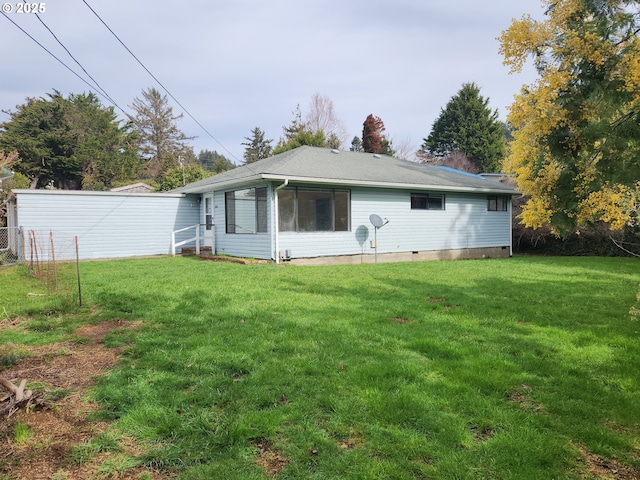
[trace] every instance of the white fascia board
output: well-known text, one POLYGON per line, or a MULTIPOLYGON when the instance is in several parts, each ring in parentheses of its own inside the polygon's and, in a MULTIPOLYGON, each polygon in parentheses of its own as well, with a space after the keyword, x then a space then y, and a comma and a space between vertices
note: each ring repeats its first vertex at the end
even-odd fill
POLYGON ((359 186, 367 187, 425 191, 461 192, 468 193, 479 193, 509 195, 519 195, 519 192, 494 188, 460 187, 437 185, 392 183, 370 181, 313 177, 294 176, 270 174, 260 174, 236 179, 232 179, 217 183, 212 183, 183 190, 184 193, 193 194, 199 194, 217 191, 232 187, 240 187, 253 184, 260 181, 270 181, 283 182, 287 180, 291 182, 326 185, 359 186))
POLYGON ((227 180, 227 181, 211 183, 204 185, 184 189, 182 193, 191 194, 198 194, 209 193, 213 191, 218 191, 230 187, 237 187, 255 183, 256 182, 264 179, 263 175, 255 175, 253 176, 227 180))
POLYGON ((520 192, 493 188, 460 187, 437 185, 415 184, 391 183, 342 179, 332 179, 313 177, 304 177, 272 175, 266 174, 261 177, 266 180, 285 181, 312 184, 319 184, 351 186, 359 186, 409 190, 416 190, 471 193, 480 193, 510 195, 520 195, 520 192))
POLYGON ((15 189, 12 191, 16 194, 51 195, 86 196, 91 196, 138 197, 147 197, 156 198, 160 197, 175 198, 180 198, 185 196, 185 193, 165 193, 159 192, 155 193, 149 192, 121 192, 103 191, 81 190, 68 190, 46 189, 15 189))

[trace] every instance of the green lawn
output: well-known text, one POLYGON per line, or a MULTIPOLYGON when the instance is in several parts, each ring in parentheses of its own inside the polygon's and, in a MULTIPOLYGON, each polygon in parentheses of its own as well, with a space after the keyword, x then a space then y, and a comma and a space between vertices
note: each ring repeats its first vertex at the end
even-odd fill
MULTIPOLYGON (((271 459, 278 479, 600 479, 587 471, 585 453, 640 473, 640 321, 629 312, 639 306, 640 263, 637 259, 520 257, 510 259, 316 267, 213 263, 186 257, 82 263, 84 317, 43 303, 37 307, 49 314, 29 321, 30 333, 0 333, 0 342, 34 343, 51 341, 80 322, 119 319, 143 320, 143 329, 110 338, 110 345, 129 344, 122 364, 91 393, 105 407, 101 417, 115 420, 114 430, 136 438, 146 452, 131 461, 174 472, 182 479, 264 479, 270 477, 262 464, 271 459)), ((0 309, 23 308, 11 293, 36 288, 14 270, 0 270, 0 309)))

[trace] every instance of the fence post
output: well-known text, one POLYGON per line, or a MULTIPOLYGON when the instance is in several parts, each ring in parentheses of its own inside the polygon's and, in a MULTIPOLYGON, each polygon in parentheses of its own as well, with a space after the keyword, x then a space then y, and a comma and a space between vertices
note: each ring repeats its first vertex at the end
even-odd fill
POLYGON ((78 292, 79 306, 82 307, 82 296, 81 281, 80 268, 79 255, 78 236, 75 236, 76 263, 77 276, 78 292))

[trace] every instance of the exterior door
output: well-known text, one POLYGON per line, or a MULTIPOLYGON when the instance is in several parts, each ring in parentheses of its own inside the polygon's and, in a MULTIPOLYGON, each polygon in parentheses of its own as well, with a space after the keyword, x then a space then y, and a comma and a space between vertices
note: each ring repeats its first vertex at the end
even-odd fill
POLYGON ((215 230, 213 208, 213 194, 204 194, 203 218, 204 230, 203 242, 204 246, 211 247, 212 249, 212 253, 215 253, 214 244, 214 236, 215 230))

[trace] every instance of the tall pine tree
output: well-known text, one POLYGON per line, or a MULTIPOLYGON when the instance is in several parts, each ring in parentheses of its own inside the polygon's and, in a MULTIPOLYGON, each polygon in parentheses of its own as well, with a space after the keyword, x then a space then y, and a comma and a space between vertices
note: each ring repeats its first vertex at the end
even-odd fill
POLYGON ((294 117, 289 126, 283 127, 283 131, 284 137, 281 137, 273 152, 274 155, 282 153, 305 145, 319 147, 326 147, 327 144, 324 132, 320 130, 313 132, 306 123, 302 121, 302 116, 299 105, 293 113, 294 117))
MULTIPOLYGON (((369 114, 363 124, 363 129, 361 146, 363 151, 367 153, 372 153, 390 155, 394 154, 391 143, 383 133, 386 130, 384 124, 381 118, 373 115, 374 114, 369 114)), ((357 147, 357 145, 354 146, 354 141, 352 141, 352 147, 357 147)))
POLYGON ((152 87, 142 93, 142 99, 136 97, 130 108, 136 112, 130 119, 140 134, 140 155, 147 160, 149 177, 160 178, 166 171, 179 166, 181 157, 193 157, 192 147, 187 146, 185 142, 194 138, 186 135, 178 128, 177 122, 183 115, 174 115, 173 110, 169 103, 166 95, 162 95, 157 89, 152 87))
POLYGON ((498 111, 492 111, 488 106, 488 99, 484 99, 480 94, 480 88, 474 83, 465 83, 458 93, 451 98, 434 123, 431 132, 422 145, 423 152, 439 157, 448 156, 456 152, 464 154, 470 161, 474 163, 479 171, 490 172, 500 171, 500 164, 506 155, 506 149, 503 126, 498 119, 498 111))
POLYGON ((244 160, 244 164, 253 163, 257 161, 271 156, 273 149, 271 145, 272 139, 265 139, 265 133, 258 127, 251 130, 252 136, 250 137, 245 137, 246 142, 241 143, 245 146, 245 151, 243 155, 244 160))

